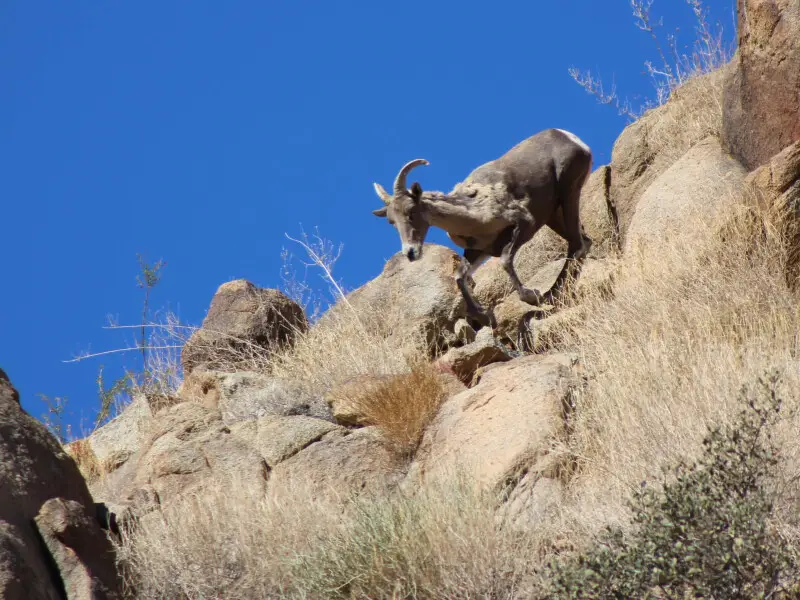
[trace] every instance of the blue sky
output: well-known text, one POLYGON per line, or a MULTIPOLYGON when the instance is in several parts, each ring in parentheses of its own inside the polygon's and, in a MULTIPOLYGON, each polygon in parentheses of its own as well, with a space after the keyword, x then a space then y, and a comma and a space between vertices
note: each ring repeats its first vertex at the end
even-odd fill
MULTIPOLYGON (((98 351, 123 346, 131 336, 101 329, 110 314, 123 323, 139 322, 142 296, 136 286, 137 254, 169 262, 151 300, 153 307, 174 309, 186 323, 200 324, 216 287, 227 280, 244 277, 263 287, 279 286, 285 235, 319 227, 322 235, 345 246, 335 274, 351 289, 376 276, 399 245, 396 231, 370 213, 380 204, 371 187, 373 180, 389 186, 401 164, 415 157, 426 157, 432 165, 414 173, 426 189, 448 190, 473 169, 543 128, 558 127, 574 131, 594 149, 596 166, 608 162, 613 142, 626 122, 610 108, 598 104, 568 77, 569 66, 595 69, 630 97, 651 92, 642 61, 655 57, 651 40, 634 26, 628 1, 562 0, 558 2, 462 1, 394 2, 142 1, 130 2, 7 0, 0 5, 0 244, 4 285, 0 291, 0 364, 21 392, 24 406, 37 417, 44 409, 36 394, 68 397, 71 421, 93 416, 97 403, 95 377, 101 363, 111 375, 139 366, 135 355, 66 365, 63 361, 83 351, 98 351)), ((693 16, 682 0, 656 0, 653 9, 685 44, 692 40, 693 16)), ((731 37, 733 30, 733 0, 711 0, 705 4, 731 37)), ((438 231, 429 240, 446 242, 438 231)))

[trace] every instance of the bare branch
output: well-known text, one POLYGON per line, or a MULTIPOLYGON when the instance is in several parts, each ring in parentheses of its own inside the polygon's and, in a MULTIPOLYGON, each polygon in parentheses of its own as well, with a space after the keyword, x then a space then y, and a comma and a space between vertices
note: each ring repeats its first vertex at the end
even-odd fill
MULTIPOLYGON (((142 348, 138 345, 135 346, 116 349, 95 353, 89 353, 78 356, 72 359, 61 361, 64 363, 76 363, 88 359, 108 355, 132 351, 140 352, 142 348)), ((148 349, 161 350, 181 348, 183 345, 168 345, 164 346, 148 346, 148 349)))

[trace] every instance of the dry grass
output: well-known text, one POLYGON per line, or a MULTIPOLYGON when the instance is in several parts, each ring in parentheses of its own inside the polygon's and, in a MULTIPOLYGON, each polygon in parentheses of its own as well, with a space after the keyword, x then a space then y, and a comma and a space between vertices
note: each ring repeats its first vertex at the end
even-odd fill
POLYGON ((390 498, 360 498, 345 506, 308 501, 301 490, 292 490, 285 496, 262 497, 246 493, 230 494, 229 489, 215 489, 163 513, 149 515, 119 549, 131 598, 165 599, 303 598, 307 599, 474 598, 528 598, 520 589, 530 578, 531 539, 503 527, 494 518, 493 499, 466 486, 458 485, 447 489, 431 489, 413 496, 396 495, 390 498))
MULTIPOLYGON (((138 586, 138 598, 533 598, 542 563, 557 549, 581 548, 607 523, 625 525, 629 517, 626 501, 642 480, 658 474, 663 466, 698 455, 707 426, 729 421, 740 408, 737 399, 740 388, 774 367, 781 370, 789 417, 782 427, 784 459, 782 477, 775 488, 778 524, 782 534, 798 539, 800 445, 796 439, 799 383, 797 357, 798 308, 784 278, 785 248, 769 217, 742 205, 729 213, 724 227, 712 222, 690 247, 666 240, 653 252, 627 257, 622 263, 612 299, 606 294, 582 298, 582 320, 562 332, 560 343, 580 352, 587 385, 577 400, 570 435, 562 447, 575 464, 559 513, 536 531, 516 531, 497 517, 496 499, 458 485, 445 489, 424 489, 413 495, 357 499, 342 506, 309 501, 300 489, 267 498, 218 490, 148 518, 120 550, 130 579, 138 586)), ((310 331, 275 367, 274 373, 303 377, 309 390, 320 390, 347 375, 380 372, 407 374, 387 380, 385 391, 365 397, 363 409, 400 440, 416 440, 429 417, 403 424, 401 417, 417 410, 433 412, 434 376, 386 343, 386 331, 340 315, 337 322, 310 331), (414 399, 416 386, 431 391, 414 399), (421 409, 402 403, 420 402, 421 409)))
POLYGON ((721 25, 711 23, 709 16, 709 11, 702 0, 685 0, 686 5, 693 14, 695 25, 691 49, 688 53, 681 51, 675 34, 663 34, 658 30, 663 24, 661 18, 657 17, 652 9, 654 0, 631 0, 630 4, 636 27, 649 36, 653 42, 655 60, 644 60, 645 71, 653 87, 654 95, 634 105, 628 99, 619 97, 615 84, 609 89, 604 88, 602 79, 588 70, 582 71, 575 67, 570 67, 569 72, 572 78, 591 95, 595 96, 601 104, 613 106, 619 114, 635 121, 646 112, 667 102, 674 92, 693 79, 717 70, 728 62, 733 54, 732 48, 725 42, 721 25))
POLYGON ((400 454, 411 456, 418 446, 425 429, 435 415, 446 396, 447 391, 441 374, 428 361, 416 360, 407 373, 374 380, 373 384, 353 390, 346 399, 353 412, 360 415, 363 424, 378 426, 388 440, 400 454))
MULTIPOLYGON (((595 531, 606 522, 624 523, 628 516, 623 502, 644 478, 653 476, 663 466, 697 453, 707 426, 727 421, 741 408, 736 401, 739 389, 775 367, 783 373, 785 394, 790 405, 797 408, 799 386, 797 355, 798 310, 796 297, 788 290, 783 276, 784 248, 765 215, 757 214, 743 204, 731 212, 721 236, 719 224, 710 223, 690 247, 665 240, 657 251, 628 258, 613 300, 587 299, 587 318, 580 327, 568 330, 569 344, 580 351, 589 381, 576 415, 570 449, 580 466, 572 485, 574 512, 571 525, 585 532, 595 531)), ((786 452, 796 454, 797 441, 787 438, 786 452)))
POLYGON ((309 397, 322 397, 331 389, 359 377, 377 377, 407 374, 426 352, 425 338, 420 334, 394 330, 403 320, 392 312, 394 304, 390 303, 378 310, 355 310, 346 299, 342 299, 307 331, 298 334, 293 347, 272 356, 268 364, 263 365, 262 372, 283 380, 289 381, 309 397))
POLYGON ((105 472, 93 450, 89 441, 85 439, 80 439, 64 445, 64 449, 73 459, 87 483, 91 483, 101 477, 105 472))

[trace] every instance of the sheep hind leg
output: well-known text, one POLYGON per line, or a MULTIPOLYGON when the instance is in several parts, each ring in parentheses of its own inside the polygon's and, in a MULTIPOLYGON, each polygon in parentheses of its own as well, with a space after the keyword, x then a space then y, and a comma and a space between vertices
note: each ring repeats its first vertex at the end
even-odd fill
MULTIPOLYGON (((585 234, 579 217, 577 200, 571 203, 569 201, 564 205, 571 206, 566 211, 559 207, 547 223, 548 227, 568 242, 568 251, 564 265, 551 288, 544 296, 546 302, 553 304, 571 295, 574 282, 579 277, 582 265, 591 248, 593 242, 591 238, 585 234)), ((580 193, 580 187, 578 187, 578 198, 580 193)))
POLYGON ((539 306, 543 300, 542 294, 537 290, 525 287, 517 274, 513 264, 515 256, 520 247, 530 240, 542 225, 531 224, 525 223, 510 227, 503 233, 510 237, 504 245, 500 255, 501 262, 511 281, 517 291, 519 296, 522 301, 535 306, 539 306))

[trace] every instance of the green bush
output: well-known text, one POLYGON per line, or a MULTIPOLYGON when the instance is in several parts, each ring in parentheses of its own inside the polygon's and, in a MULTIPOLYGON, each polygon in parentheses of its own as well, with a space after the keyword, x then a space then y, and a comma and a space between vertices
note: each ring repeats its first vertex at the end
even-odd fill
POLYGON ((630 533, 609 527, 594 545, 577 557, 555 561, 549 565, 544 597, 552 599, 684 599, 688 598, 737 599, 796 598, 800 593, 797 559, 783 538, 770 526, 773 506, 767 487, 778 462, 778 450, 771 434, 782 404, 777 392, 777 375, 759 380, 758 394, 741 393, 747 405, 732 426, 713 428, 704 440, 702 455, 695 464, 680 463, 666 473, 662 485, 654 488, 643 483, 630 504, 633 514, 633 527, 630 533))

